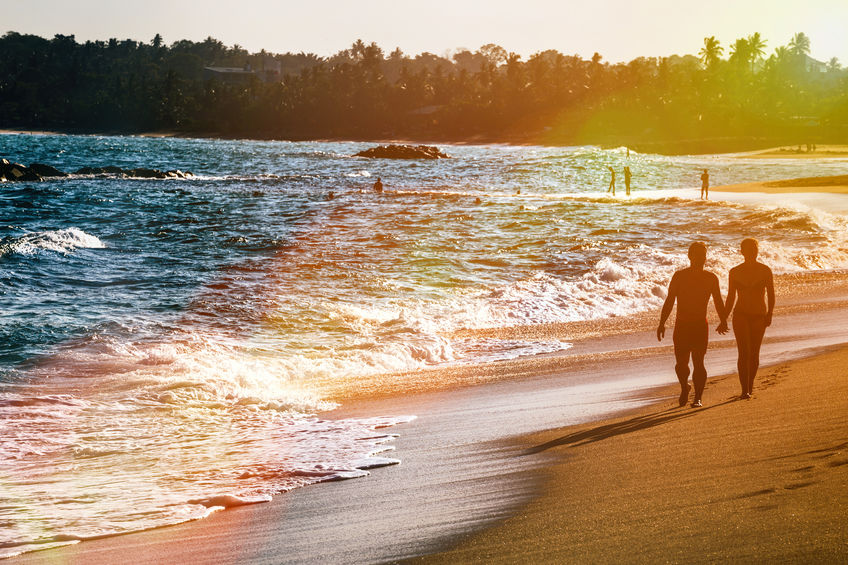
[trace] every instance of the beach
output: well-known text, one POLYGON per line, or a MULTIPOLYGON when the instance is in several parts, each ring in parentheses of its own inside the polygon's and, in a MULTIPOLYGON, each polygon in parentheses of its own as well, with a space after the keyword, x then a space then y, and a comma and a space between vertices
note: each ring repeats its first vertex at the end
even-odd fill
POLYGON ((708 562, 727 559, 745 561, 846 558, 843 505, 846 482, 844 414, 847 382, 841 376, 847 359, 848 327, 841 322, 848 311, 848 290, 842 277, 824 277, 818 281, 786 281, 783 298, 763 347, 763 362, 751 401, 738 401, 733 340, 713 334, 707 360, 710 373, 703 409, 678 408, 670 342, 658 344, 651 328, 635 324, 630 333, 577 343, 573 355, 551 355, 459 369, 483 377, 448 387, 411 387, 387 395, 363 394, 330 417, 343 418, 374 414, 419 414, 418 421, 397 426, 399 465, 374 470, 368 477, 298 489, 264 504, 235 508, 192 523, 21 555, 12 563, 216 562, 294 563, 303 562, 350 563, 390 562, 407 559, 440 562, 580 562, 612 559, 622 561, 708 562), (740 533, 753 520, 750 537, 740 533), (604 416, 612 404, 616 417, 604 416))
POLYGON ((712 187, 710 190, 721 192, 760 192, 770 194, 801 193, 815 193, 848 194, 848 176, 842 175, 830 176, 813 177, 744 183, 712 187))
POLYGON ((556 453, 558 460, 546 468, 543 493, 519 513, 486 532, 468 538, 446 553, 415 561, 421 563, 608 562, 659 562, 680 563, 725 562, 843 562, 848 554, 848 526, 845 519, 846 488, 848 484, 848 444, 844 419, 848 411, 848 382, 845 378, 848 350, 842 349, 802 361, 773 365, 760 371, 752 401, 737 400, 740 386, 733 375, 711 379, 707 392, 712 401, 702 410, 679 409, 673 399, 632 412, 618 419, 544 432, 521 439, 527 453, 556 453))
MULTIPOLYGON (((592 148, 454 147, 457 156, 424 166, 351 160, 354 144, 296 144, 170 139, 31 136, 33 157, 48 162, 68 143, 79 145, 64 167, 71 169, 107 150, 162 166, 196 170, 194 180, 150 182, 84 176, 9 189, 10 201, 63 202, 56 210, 62 229, 46 229, 37 213, 8 228, 0 247, 20 283, 14 345, 0 376, 3 416, 14 436, 0 445, 12 455, 2 474, 15 500, 1 512, 27 518, 6 522, 6 553, 26 551, 9 562, 373 563, 417 559, 476 561, 565 560, 575 538, 559 538, 553 527, 528 538, 528 529, 559 524, 582 509, 578 561, 632 547, 656 506, 660 525, 680 518, 666 502, 683 494, 662 465, 690 422, 706 419, 697 436, 711 454, 732 432, 709 434, 747 405, 758 419, 781 409, 768 399, 790 380, 771 375, 784 370, 809 383, 807 363, 848 344, 848 286, 843 194, 845 165, 788 161, 739 167, 732 157, 671 158, 592 148), (707 362, 710 378, 702 409, 677 408, 671 339, 657 343, 655 328, 669 275, 685 263, 685 248, 694 237, 709 242, 708 264, 726 289, 726 270, 740 260, 736 247, 753 226, 764 241, 761 255, 776 270, 777 310, 763 346, 762 390, 750 403, 733 402, 736 350, 731 336, 712 335, 707 362), (753 177, 768 191, 779 173, 794 193, 721 192, 705 203, 687 185, 705 165, 736 184, 753 177), (637 159, 645 190, 615 199, 596 187, 595 171, 606 161, 619 165, 637 159), (571 461, 579 461, 582 480, 612 466, 618 490, 573 489, 571 461), (45 300, 40 285, 55 280, 80 304, 45 300), (380 197, 356 188, 370 185, 372 174, 394 179, 380 197), (49 334, 27 325, 33 318, 66 332, 49 334), (614 518, 615 498, 627 494, 620 504, 627 520, 614 518), (93 300, 92 286, 105 289, 103 302, 93 300), (572 505, 552 504, 571 490, 572 505), (657 494, 640 507, 642 488, 657 494), (190 213, 174 216, 175 199, 190 213)), ((797 428, 796 452, 811 431, 827 439, 837 435, 820 404, 804 404, 813 416, 760 427, 773 435, 797 428)), ((644 560, 711 560, 678 553, 675 539, 637 546, 644 560)), ((768 471, 743 458, 698 462, 705 472, 754 468, 761 480, 768 471)), ((781 445, 768 435, 743 445, 775 455, 781 445)), ((802 496, 806 489, 771 486, 785 496, 802 496)), ((787 546, 776 544, 772 555, 787 559, 787 546)), ((715 511, 717 520, 735 507, 730 502, 715 511)), ((690 540, 705 533, 693 526, 690 540)))
POLYGON ((777 147, 754 151, 746 152, 738 154, 738 158, 751 159, 813 159, 817 160, 826 159, 843 159, 848 158, 848 146, 844 145, 818 145, 814 150, 808 149, 806 145, 788 146, 777 147))

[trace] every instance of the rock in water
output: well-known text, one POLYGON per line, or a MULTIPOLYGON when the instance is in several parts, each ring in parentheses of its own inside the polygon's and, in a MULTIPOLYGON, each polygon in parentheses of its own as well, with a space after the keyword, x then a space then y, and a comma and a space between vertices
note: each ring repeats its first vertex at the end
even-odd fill
POLYGON ((32 163, 28 168, 42 177, 64 177, 68 176, 68 174, 58 169, 49 165, 38 163, 32 163))
POLYGON ((390 144, 392 145, 379 146, 358 152, 353 156, 372 158, 403 159, 430 159, 449 158, 450 156, 434 146, 416 145, 418 146, 390 144))

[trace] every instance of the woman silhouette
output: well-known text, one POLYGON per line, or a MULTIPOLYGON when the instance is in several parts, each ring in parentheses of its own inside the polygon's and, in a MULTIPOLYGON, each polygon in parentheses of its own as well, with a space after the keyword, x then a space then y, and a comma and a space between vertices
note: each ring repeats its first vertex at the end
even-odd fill
POLYGON ((775 303, 772 271, 769 267, 757 261, 758 251, 758 242, 752 238, 746 238, 741 243, 740 249, 744 259, 743 263, 732 268, 729 273, 729 281, 728 294, 725 312, 730 312, 734 307, 732 319, 733 331, 736 339, 738 354, 737 366, 742 390, 741 398, 751 399, 753 384, 759 365, 759 354, 766 327, 770 326, 775 303))

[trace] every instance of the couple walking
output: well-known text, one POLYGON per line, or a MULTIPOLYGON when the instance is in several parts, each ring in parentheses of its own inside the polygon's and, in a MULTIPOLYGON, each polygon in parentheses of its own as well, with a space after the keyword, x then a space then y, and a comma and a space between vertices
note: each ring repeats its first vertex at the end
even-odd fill
POLYGON ((707 306, 711 296, 721 322, 716 330, 720 335, 728 332, 727 316, 733 311, 732 325, 738 352, 737 368, 742 391, 741 398, 751 398, 753 383, 759 364, 759 353, 765 330, 771 323, 775 300, 772 272, 769 267, 757 261, 758 245, 756 239, 748 238, 742 241, 740 249, 745 261, 730 270, 727 302, 722 301, 717 275, 704 270, 706 259, 706 246, 700 242, 691 243, 688 252, 691 267, 675 272, 671 280, 657 331, 657 338, 661 341, 665 334, 665 323, 676 300, 677 310, 673 335, 675 370, 681 386, 680 406, 684 406, 688 400, 690 387, 688 383, 690 355, 693 364, 692 379, 695 389, 692 407, 700 407, 707 375, 704 363, 708 342, 707 306))

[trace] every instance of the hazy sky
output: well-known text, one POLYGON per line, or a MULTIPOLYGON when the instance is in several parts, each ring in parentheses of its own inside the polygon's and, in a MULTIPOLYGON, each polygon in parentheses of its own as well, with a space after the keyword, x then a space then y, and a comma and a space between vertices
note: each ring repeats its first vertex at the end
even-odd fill
POLYGON ((168 44, 179 39, 201 40, 210 35, 228 45, 238 44, 253 52, 263 48, 273 52, 304 51, 326 56, 348 47, 356 38, 376 42, 388 52, 398 46, 409 55, 427 51, 439 54, 462 47, 473 50, 486 43, 494 43, 525 56, 548 48, 588 57, 597 50, 607 61, 625 61, 640 56, 698 53, 705 36, 715 35, 725 47, 737 38, 759 31, 767 41, 767 53, 788 42, 793 34, 801 30, 811 37, 811 55, 823 61, 835 56, 848 67, 848 0, 583 0, 579 1, 507 0, 312 0, 295 2, 290 0, 75 0, 0 0, 0 32, 13 31, 51 37, 58 33, 76 36, 78 41, 115 37, 148 41, 158 32, 168 44))

